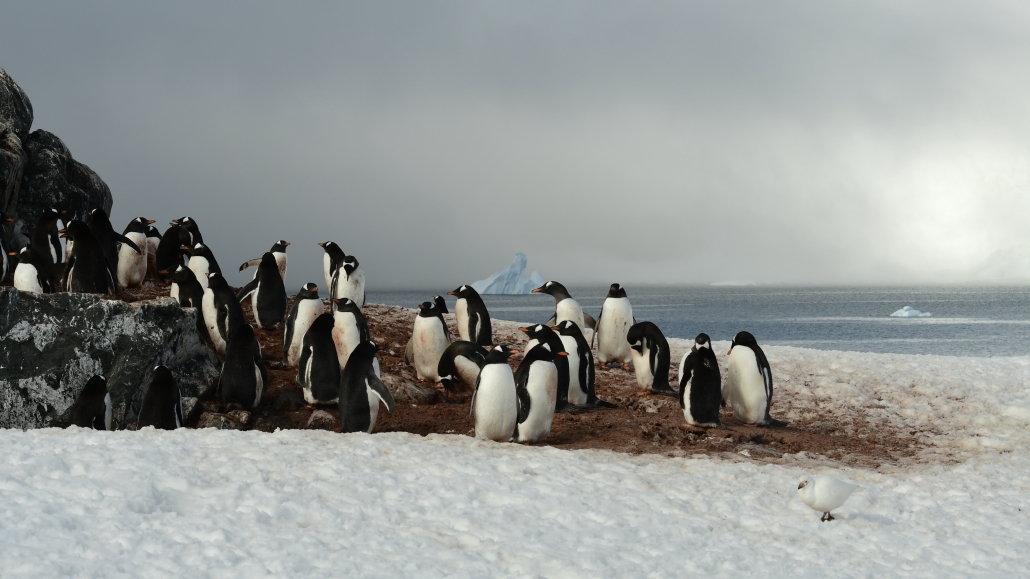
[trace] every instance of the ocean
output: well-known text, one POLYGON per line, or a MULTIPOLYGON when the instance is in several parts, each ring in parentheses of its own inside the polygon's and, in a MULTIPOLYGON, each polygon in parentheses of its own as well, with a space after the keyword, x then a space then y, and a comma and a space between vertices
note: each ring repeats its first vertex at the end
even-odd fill
MULTIPOLYGON (((981 357, 1030 355, 1030 286, 861 287, 703 286, 626 286, 637 321, 650 320, 659 326, 667 337, 691 338, 704 331, 714 340, 730 340, 738 330, 753 332, 760 344, 785 345, 826 350, 981 357), (906 306, 932 314, 928 318, 890 318, 890 314, 906 306)), ((544 323, 554 312, 554 301, 549 295, 536 294, 523 296, 483 296, 493 318, 530 323, 544 323)), ((411 307, 444 290, 428 291, 368 291, 369 302, 411 307)), ((569 287, 570 292, 588 313, 596 317, 607 293, 607 286, 569 287)), ((453 312, 454 297, 445 296, 453 312)))

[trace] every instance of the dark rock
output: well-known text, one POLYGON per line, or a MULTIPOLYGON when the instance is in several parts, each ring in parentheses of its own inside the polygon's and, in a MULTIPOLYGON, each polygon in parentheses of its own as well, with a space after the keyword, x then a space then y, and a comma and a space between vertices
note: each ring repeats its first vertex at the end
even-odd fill
POLYGON ((33 121, 33 110, 29 98, 7 73, 4 69, 0 67, 0 126, 10 127, 23 142, 28 135, 33 121))
POLYGON ((0 290, 0 428, 35 428, 56 423, 72 404, 90 377, 97 373, 107 377, 114 410, 113 425, 120 429, 136 420, 144 390, 156 365, 165 365, 172 371, 183 397, 198 397, 210 393, 220 367, 215 355, 199 338, 195 322, 196 310, 182 308, 172 299, 166 298, 130 303, 108 300, 95 295, 66 293, 43 295, 20 292, 10 287, 0 290))
POLYGON ((0 126, 0 211, 12 214, 17 202, 17 197, 26 161, 25 153, 22 147, 21 141, 11 128, 0 126), (7 211, 9 206, 12 211, 7 211))
POLYGON ((183 423, 188 424, 196 418, 200 413, 202 407, 197 397, 182 397, 182 407, 183 423))
POLYGON ((314 410, 309 418, 305 429, 317 429, 332 430, 337 422, 336 418, 328 412, 323 410, 314 410))
POLYGON ((200 429, 205 428, 213 428, 223 430, 238 430, 237 424, 227 416, 223 414, 205 412, 200 415, 197 423, 196 428, 200 429))
POLYGON ((396 401, 408 401, 414 404, 434 404, 438 402, 440 393, 435 389, 417 384, 409 380, 406 380, 398 376, 384 375, 382 380, 389 390, 396 401))
POLYGON ((220 413, 221 409, 221 405, 220 400, 205 400, 200 402, 201 413, 202 412, 220 413))
POLYGON ((295 411, 305 406, 306 402, 302 394, 297 392, 284 390, 279 392, 275 404, 275 411, 285 411, 290 412, 295 411))
POLYGON ((227 413, 227 414, 237 425, 241 426, 245 426, 250 422, 251 416, 250 412, 243 410, 234 410, 227 413))

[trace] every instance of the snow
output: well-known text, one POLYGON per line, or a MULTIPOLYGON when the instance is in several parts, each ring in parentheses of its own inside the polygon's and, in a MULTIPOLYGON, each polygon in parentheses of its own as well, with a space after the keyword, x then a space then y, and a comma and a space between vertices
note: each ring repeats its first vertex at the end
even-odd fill
POLYGON ((929 317, 932 315, 927 312, 922 312, 910 306, 905 306, 889 315, 890 317, 905 318, 916 318, 929 317))
POLYGON ((544 285, 545 281, 541 274, 537 271, 533 271, 529 278, 524 275, 527 263, 527 256, 521 252, 517 252, 514 260, 510 266, 504 270, 493 274, 486 279, 473 282, 471 286, 480 294, 495 294, 518 295, 531 293, 533 289, 544 285))

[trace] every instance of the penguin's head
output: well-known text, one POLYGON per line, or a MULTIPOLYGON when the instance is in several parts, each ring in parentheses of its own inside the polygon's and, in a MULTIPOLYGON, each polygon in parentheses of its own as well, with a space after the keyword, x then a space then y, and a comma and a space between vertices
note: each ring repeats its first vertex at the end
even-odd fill
POLYGON ((147 232, 146 234, 148 238, 157 238, 158 240, 162 239, 162 235, 158 229, 152 225, 147 228, 147 232))
POLYGON ((610 287, 609 291, 607 295, 608 298, 623 298, 627 297, 625 290, 621 285, 617 283, 613 283, 610 287))
POLYGON ((693 347, 696 351, 696 349, 706 348, 712 350, 710 337, 705 333, 699 333, 695 339, 695 342, 693 347))
POLYGON ((356 303, 348 298, 334 298, 332 301, 335 306, 337 311, 341 311, 354 312, 360 311, 356 303))
POLYGON ((347 255, 344 259, 343 264, 343 268, 346 273, 348 277, 359 267, 359 263, 355 256, 347 255))
POLYGON ((730 349, 727 354, 732 353, 733 348, 739 345, 749 348, 753 350, 758 346, 757 341, 753 335, 746 331, 741 331, 735 335, 732 341, 730 349))
POLYGON ((435 306, 439 312, 445 314, 449 313, 446 303, 443 297, 438 295, 433 295, 435 296, 431 296, 435 306))
POLYGON ((566 320, 551 328, 551 329, 561 335, 574 335, 580 332, 578 325, 574 322, 570 320, 566 320))
POLYGON ((419 310, 418 315, 421 317, 433 317, 437 315, 438 311, 437 307, 435 303, 430 301, 426 301, 419 304, 419 310))
POLYGON ((60 237, 75 241, 76 238, 90 233, 89 227, 84 222, 74 219, 69 221, 64 229, 59 230, 60 237))
POLYGON ((54 219, 58 219, 62 215, 68 213, 65 211, 60 211, 55 208, 50 208, 44 211, 44 216, 48 218, 54 219))
POLYGON ((551 294, 554 286, 557 282, 552 281, 548 281, 543 285, 534 289, 533 289, 531 293, 544 293, 551 294))
POLYGON ((318 299, 318 288, 316 284, 309 282, 303 286, 298 294, 298 299, 318 299))
POLYGON ((477 293, 475 289, 468 285, 463 285, 450 292, 447 294, 461 298, 466 298, 473 294, 473 293, 477 293))
POLYGON ((379 349, 377 344, 374 341, 368 340, 363 341, 355 347, 351 354, 351 358, 356 359, 364 359, 366 360, 374 358, 379 349))
POLYGON ((274 243, 272 247, 269 251, 273 253, 285 253, 286 249, 291 243, 281 239, 274 243))
POLYGON ((512 355, 518 353, 518 349, 508 345, 496 345, 488 352, 484 364, 490 364, 507 363, 508 358, 512 355))
POLYGON ((94 208, 88 213, 91 221, 96 221, 101 222, 109 219, 106 211, 101 208, 94 208))
POLYGON ((525 327, 521 327, 520 330, 528 335, 529 338, 534 339, 539 339, 546 334, 553 331, 551 327, 541 324, 525 327))

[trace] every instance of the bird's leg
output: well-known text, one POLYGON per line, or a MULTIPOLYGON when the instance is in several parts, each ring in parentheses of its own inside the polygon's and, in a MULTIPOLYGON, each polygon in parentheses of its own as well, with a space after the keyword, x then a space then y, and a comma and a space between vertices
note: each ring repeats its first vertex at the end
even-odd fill
POLYGON ((820 522, 826 522, 827 518, 827 516, 830 514, 825 512, 824 512, 820 520, 822 521, 820 522))

